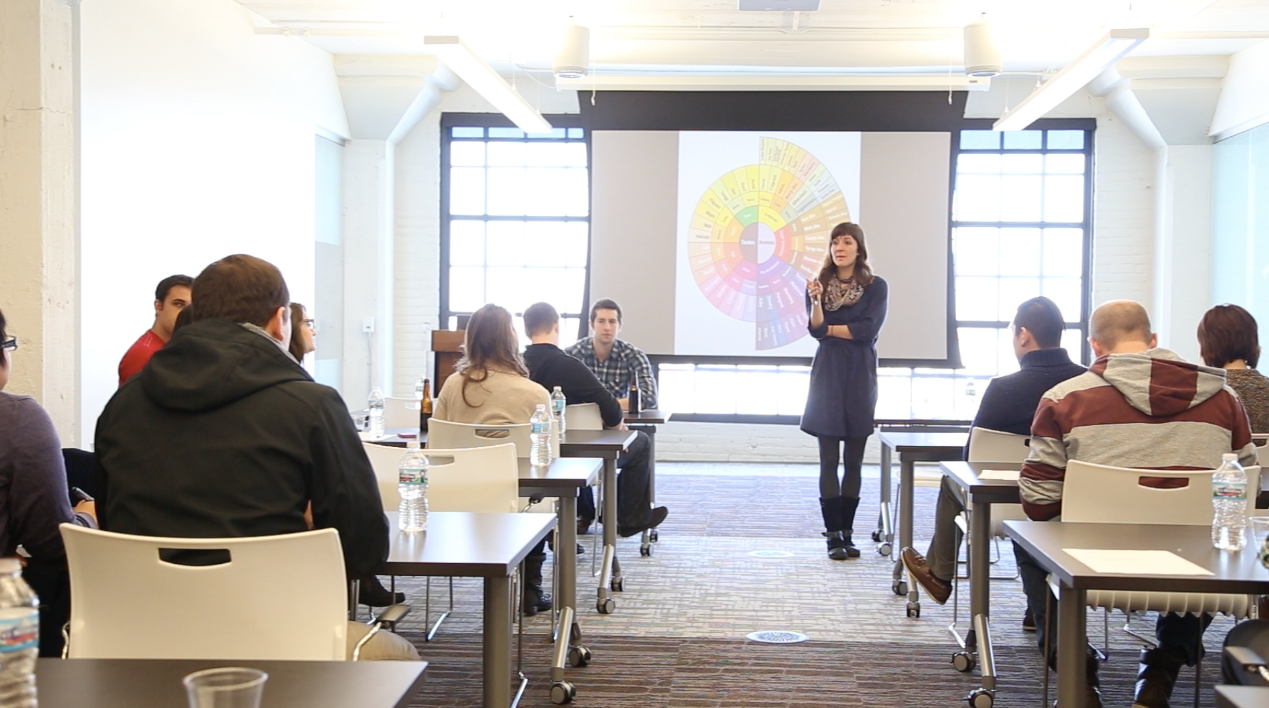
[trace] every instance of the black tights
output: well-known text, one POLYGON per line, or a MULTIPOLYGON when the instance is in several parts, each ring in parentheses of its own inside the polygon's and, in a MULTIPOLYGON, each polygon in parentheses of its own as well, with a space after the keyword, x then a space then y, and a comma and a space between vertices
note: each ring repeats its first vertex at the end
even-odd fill
POLYGON ((867 436, 846 439, 833 437, 819 436, 820 477, 819 484, 821 498, 831 498, 839 495, 850 498, 860 497, 861 481, 861 472, 867 436), (838 466, 841 459, 841 446, 845 442, 845 473, 838 484, 838 466))

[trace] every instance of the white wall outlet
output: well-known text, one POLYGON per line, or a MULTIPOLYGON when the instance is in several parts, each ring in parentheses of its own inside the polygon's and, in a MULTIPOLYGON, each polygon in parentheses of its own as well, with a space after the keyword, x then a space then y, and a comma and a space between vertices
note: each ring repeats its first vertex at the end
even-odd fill
POLYGON ((375 328, 374 321, 374 317, 363 317, 362 329, 363 333, 373 333, 375 328))

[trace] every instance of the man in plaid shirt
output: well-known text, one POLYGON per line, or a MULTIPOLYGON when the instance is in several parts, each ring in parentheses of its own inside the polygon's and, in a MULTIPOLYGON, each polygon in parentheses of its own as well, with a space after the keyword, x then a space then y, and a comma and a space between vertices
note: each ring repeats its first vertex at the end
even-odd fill
MULTIPOLYGON (((590 321, 593 336, 582 339, 564 351, 588 367, 625 411, 629 406, 628 391, 632 383, 637 383, 640 394, 641 408, 656 408, 657 390, 649 359, 642 351, 617 337, 621 327, 621 309, 615 301, 602 298, 592 306, 590 321)), ((664 507, 650 508, 647 467, 650 461, 650 442, 646 433, 640 431, 630 446, 616 462, 622 473, 618 479, 618 534, 624 537, 633 536, 648 528, 656 528, 666 517, 669 511, 664 507)), ((581 491, 578 504, 579 531, 583 531, 595 517, 594 499, 588 488, 581 491)))
POLYGON ((580 340, 565 350, 567 354, 583 362, 618 401, 624 411, 629 409, 628 391, 632 383, 637 383, 642 409, 655 409, 657 404, 657 386, 648 357, 635 346, 617 338, 622 324, 622 314, 620 306, 612 299, 601 299, 592 306, 590 321, 592 336, 580 340))

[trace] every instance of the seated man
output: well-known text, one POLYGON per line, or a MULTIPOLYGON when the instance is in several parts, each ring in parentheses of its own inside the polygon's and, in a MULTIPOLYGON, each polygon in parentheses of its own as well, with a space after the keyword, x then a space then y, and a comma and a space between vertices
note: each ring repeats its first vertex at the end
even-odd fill
MULTIPOLYGON (((525 351, 524 357, 531 379, 550 391, 559 386, 570 404, 595 403, 599 405, 605 427, 625 429, 621 407, 616 399, 584 364, 559 349, 559 315, 549 303, 542 302, 530 306, 523 314, 525 330, 532 343, 525 351)), ((668 515, 667 507, 649 508, 649 461, 650 443, 646 433, 638 432, 636 439, 618 461, 621 473, 618 479, 618 533, 626 537, 641 533, 644 529, 657 527, 668 515)))
MULTIPOLYGON (((1072 362, 1067 352, 1060 345, 1065 322, 1058 307, 1047 297, 1037 297, 1020 304, 1013 320, 1013 348, 1021 367, 1021 371, 993 379, 984 393, 972 426, 1021 435, 1029 434, 1036 408, 1042 395, 1052 387, 1085 371, 1084 367, 1072 362)), ((903 549, 901 556, 906 568, 932 599, 943 605, 951 594, 951 579, 955 573, 962 535, 954 520, 966 508, 956 485, 944 475, 938 499, 933 535, 925 558, 911 548, 903 549)), ((1033 629, 1028 609, 1028 617, 1024 619, 1024 629, 1033 629)))
MULTIPOLYGON (((1136 302, 1123 300, 1104 303, 1091 316, 1089 340, 1097 359, 1087 372, 1057 385, 1042 397, 1033 422, 1031 450, 1018 483, 1024 510, 1033 521, 1056 519, 1062 512, 1063 481, 1068 460, 1077 459, 1090 463, 1134 468, 1215 469, 1224 453, 1235 452, 1244 466, 1257 464, 1248 419, 1239 398, 1227 387, 1223 370, 1184 362, 1173 352, 1158 347, 1145 309, 1136 302)), ((1143 652, 1134 705, 1143 708, 1166 708, 1181 664, 1193 665, 1202 653, 1201 634, 1212 618, 1170 613, 1157 618, 1158 649, 1143 652)), ((1044 570, 1024 550, 1016 549, 1025 592, 1037 620, 1038 644, 1043 650, 1046 631, 1056 641, 1056 616, 1045 616, 1046 599, 1051 598, 1044 570)), ((1090 657, 1087 668, 1089 691, 1084 705, 1100 707, 1096 657, 1090 657)))
POLYGON ((121 360, 118 368, 119 384, 120 388, 131 378, 144 368, 153 354, 164 346, 172 337, 177 317, 191 302, 191 288, 193 280, 189 276, 177 274, 164 279, 156 286, 154 305, 155 316, 153 325, 132 345, 121 360))
MULTIPOLYGON (((105 407, 96 428, 96 450, 99 462, 98 511, 102 529, 138 535, 201 538, 258 536, 300 532, 312 527, 338 529, 348 578, 366 578, 385 561, 389 547, 388 528, 374 473, 339 393, 315 382, 287 352, 291 331, 289 293, 279 270, 271 264, 251 256, 233 255, 209 265, 192 284, 196 303, 192 318, 137 376, 126 382, 105 407)), ((397 635, 380 632, 363 649, 362 658, 418 659, 414 646, 397 635)), ((349 651, 369 629, 361 623, 349 623, 349 651)), ((295 588, 260 588, 262 597, 300 590, 295 588)))

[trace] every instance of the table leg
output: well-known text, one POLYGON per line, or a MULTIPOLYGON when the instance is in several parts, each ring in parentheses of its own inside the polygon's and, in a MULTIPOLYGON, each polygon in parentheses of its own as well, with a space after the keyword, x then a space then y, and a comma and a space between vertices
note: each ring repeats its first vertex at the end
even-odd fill
POLYGON ((483 604, 484 617, 483 658, 483 708, 509 708, 511 695, 511 641, 512 635, 510 578, 503 576, 485 577, 483 604))
POLYGON ((616 459, 605 457, 603 470, 604 500, 604 521, 603 526, 604 558, 601 568, 597 604, 598 611, 604 614, 609 614, 615 610, 615 600, 609 597, 610 586, 615 592, 623 586, 619 563, 616 557, 616 547, 618 522, 617 502, 616 459))
MULTIPOLYGON (((645 432, 649 439, 649 495, 650 507, 656 508, 656 430, 657 426, 653 425, 639 426, 631 426, 631 429, 645 432)), ((650 556, 652 552, 652 544, 659 540, 657 529, 645 529, 642 534, 640 552, 642 556, 650 556)))
POLYGON ((881 472, 879 513, 877 530, 873 534, 873 540, 881 544, 878 548, 879 555, 889 556, 892 550, 893 538, 893 531, 891 527, 891 460, 892 450, 884 441, 881 446, 881 455, 880 472, 881 472))
POLYGON ((1076 708, 1082 705, 1085 691, 1086 631, 1086 592, 1061 586, 1058 604, 1058 643, 1057 652, 1058 708, 1076 708))
MULTIPOLYGON (((970 561, 971 614, 984 688, 990 691, 995 691, 996 673, 989 629, 990 579, 990 549, 991 508, 989 504, 974 502, 971 509, 970 561)), ((974 640, 967 639, 967 644, 974 640)))
MULTIPOLYGON (((915 461, 905 454, 901 452, 899 456, 900 466, 899 495, 899 548, 911 547, 913 543, 912 537, 914 490, 913 492, 915 461)), ((919 593, 916 583, 907 583, 906 570, 901 559, 897 559, 894 564, 892 589, 897 595, 908 595, 907 617, 919 617, 920 612, 919 593)))
MULTIPOLYGON (((559 606, 572 608, 576 614, 577 552, 577 495, 565 495, 560 498, 558 526, 559 530, 559 543, 556 550, 556 559, 559 564, 559 587, 556 601, 559 606)), ((566 637, 573 631, 574 627, 561 627, 557 637, 566 637)), ((580 628, 577 632, 580 638, 580 628)))

